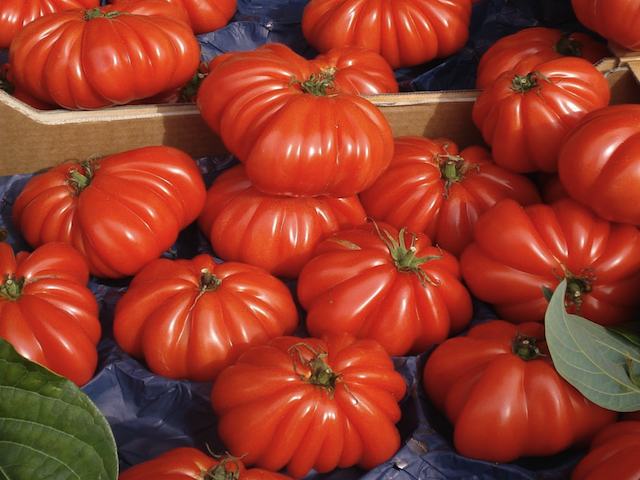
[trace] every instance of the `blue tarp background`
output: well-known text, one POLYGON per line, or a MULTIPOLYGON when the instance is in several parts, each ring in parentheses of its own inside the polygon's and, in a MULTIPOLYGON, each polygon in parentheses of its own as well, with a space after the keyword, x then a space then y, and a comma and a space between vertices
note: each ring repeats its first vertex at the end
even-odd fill
MULTIPOLYGON (((113 342, 111 328, 114 306, 126 288, 127 281, 101 281, 93 278, 90 285, 100 303, 104 337, 100 344, 100 363, 94 379, 83 388, 109 420, 117 442, 122 469, 153 457, 173 447, 192 445, 221 452, 225 449, 216 436, 216 421, 209 403, 210 384, 169 380, 150 373, 144 365, 124 354, 113 342)), ((468 459, 456 454, 451 445, 451 428, 426 399, 420 383, 420 375, 427 353, 420 356, 395 358, 396 366, 408 382, 408 394, 402 403, 403 418, 399 426, 404 440, 402 448, 391 460, 369 472, 351 469, 337 471, 326 475, 310 474, 308 478, 349 479, 361 478, 374 479, 568 479, 569 471, 583 453, 576 450, 545 459, 526 459, 510 464, 495 464, 468 459)), ((580 28, 573 16, 569 0, 484 0, 475 5, 469 42, 461 52, 447 59, 396 72, 403 90, 443 90, 473 88, 478 58, 498 38, 529 26, 546 25, 573 31, 580 28)), ((221 30, 200 36, 203 60, 208 60, 221 53, 237 50, 250 50, 267 42, 284 42, 306 57, 316 54, 303 39, 299 22, 306 0, 239 0, 238 11, 231 23, 221 30)), ((30 175, 0 178, 0 222, 9 232, 8 241, 16 248, 28 248, 11 224, 11 205, 30 175)), ((188 258, 211 249, 196 227, 192 226, 183 232, 175 246, 165 256, 188 258)), ((233 163, 233 158, 199 159, 199 164, 209 186, 219 172, 233 163)), ((476 304, 475 322, 491 317, 491 311, 484 305, 476 304)), ((0 63, 6 58, 7 51, 0 51, 0 63)))

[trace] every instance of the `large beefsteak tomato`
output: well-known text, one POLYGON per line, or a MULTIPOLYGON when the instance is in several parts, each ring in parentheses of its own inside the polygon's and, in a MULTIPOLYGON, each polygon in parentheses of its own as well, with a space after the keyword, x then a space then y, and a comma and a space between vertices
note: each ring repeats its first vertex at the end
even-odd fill
POLYGON ((297 310, 290 292, 284 283, 260 268, 241 263, 229 262, 219 265, 209 255, 203 254, 189 260, 158 259, 150 263, 137 274, 116 307, 114 323, 114 335, 121 348, 131 355, 144 358, 151 371, 166 377, 199 381, 210 381, 226 366, 232 363, 248 345, 263 343, 272 338, 293 333, 297 325, 297 310))
POLYGON ((1 242, 0 250, 0 337, 8 341, 23 356, 46 367, 80 385, 90 381, 97 364, 97 344, 101 335, 101 327, 98 317, 98 305, 92 293, 86 286, 89 279, 89 272, 86 262, 76 250, 64 243, 50 243, 36 249, 33 253, 21 252, 15 255, 10 245, 1 242))
POLYGON ((640 458, 638 454, 640 447, 640 421, 624 421, 606 427, 598 433, 591 443, 591 448, 589 452, 576 467, 572 473, 571 480, 600 480, 608 478, 619 480, 637 480, 640 476, 640 458))
POLYGON ((223 259, 244 262, 261 267, 276 275, 295 278, 311 256, 316 245, 325 237, 341 229, 364 223, 366 215, 357 197, 340 198, 326 197, 290 197, 269 195, 259 192, 246 177, 243 166, 239 165, 225 172, 216 179, 207 194, 206 204, 199 220, 200 228, 210 240, 215 252, 223 259))
POLYGON ((534 71, 523 75, 517 71, 508 71, 500 75, 477 99, 472 112, 473 121, 482 133, 484 139, 491 147, 494 160, 500 166, 520 173, 537 171, 552 172, 557 170, 557 157, 564 137, 587 113, 606 106, 611 98, 608 80, 589 62, 581 58, 563 57, 539 64, 534 71))
POLYGON ((29 24, 15 36, 10 49, 10 59, 15 86, 43 102, 56 104, 69 109, 93 109, 130 102, 148 97, 182 86, 192 78, 200 63, 200 47, 190 27, 183 21, 182 10, 163 0, 147 0, 143 2, 120 2, 117 7, 112 5, 86 10, 76 10, 48 15, 29 24))
POLYGON ((414 232, 424 232, 434 243, 457 256, 473 238, 473 227, 479 215, 503 198, 512 198, 524 205, 538 203, 540 199, 534 184, 523 176, 512 173, 494 164, 487 149, 477 146, 469 147, 459 152, 456 143, 446 139, 433 140, 422 137, 401 137, 395 139, 394 154, 390 167, 382 174, 371 188, 359 195, 367 214, 373 218, 390 224, 397 228, 405 227, 414 232))
POLYGON ((508 462, 524 456, 544 456, 556 454, 574 444, 588 441, 599 429, 615 421, 617 414, 593 404, 559 375, 553 366, 544 341, 544 326, 538 323, 524 323, 517 326, 504 321, 495 320, 473 327, 466 336, 451 339, 438 346, 428 359, 423 372, 423 384, 426 392, 437 407, 444 412, 454 426, 454 444, 459 453, 469 457, 497 462, 508 462))
POLYGON ((100 5, 100 0, 3 0, 0 4, 0 49, 8 48, 15 35, 27 24, 45 15, 66 10, 79 9, 96 7, 100 5))
POLYGON ((630 321, 635 317, 640 301, 640 231, 633 226, 613 224, 599 218, 586 208, 569 199, 559 200, 550 206, 539 204, 523 208, 511 199, 501 201, 480 217, 474 228, 474 242, 467 247, 461 257, 462 275, 472 293, 479 299, 493 304, 501 318, 514 322, 543 321, 547 305, 547 296, 564 277, 568 280, 566 305, 569 312, 576 313, 600 324, 607 325, 630 321))
POLYGON ((310 333, 316 336, 346 332, 358 337, 376 340, 392 355, 422 352, 430 346, 447 338, 452 330, 457 332, 463 329, 472 318, 472 306, 469 294, 461 282, 458 262, 452 255, 434 246, 424 234, 414 234, 385 225, 374 223, 336 233, 319 244, 312 258, 301 271, 298 283, 298 299, 307 312, 306 325, 310 333))
POLYGON ((557 29, 542 27, 532 27, 521 30, 514 34, 502 38, 492 45, 483 55, 478 66, 476 81, 476 87, 480 89, 486 89, 503 73, 507 71, 514 71, 520 75, 524 75, 536 70, 536 67, 542 63, 565 56, 582 57, 593 64, 609 54, 605 45, 593 39, 588 35, 583 33, 577 33, 565 34, 557 29))
POLYGON ((193 159, 181 151, 170 147, 159 146, 141 148, 83 162, 66 162, 32 178, 18 196, 13 206, 13 218, 25 239, 34 247, 53 241, 69 242, 84 255, 94 276, 115 278, 132 275, 161 254, 174 243, 180 230, 194 221, 201 211, 206 195, 203 179, 193 159))
POLYGON ((611 221, 640 225, 640 105, 629 104, 607 107, 588 115, 570 132, 562 146, 559 156, 558 165, 560 181, 570 196, 594 210, 601 217, 611 221))
MULTIPOLYGON (((354 93, 354 83, 347 80, 355 74, 341 77, 338 66, 326 68, 326 56, 317 64, 298 55, 282 44, 268 44, 250 52, 237 52, 217 57, 210 63, 210 72, 199 89, 197 103, 205 121, 220 136, 228 150, 245 163, 247 174, 256 188, 266 193, 306 196, 318 195, 351 196, 371 185, 388 165, 393 153, 392 131, 386 119, 374 105, 354 93)), ((375 77, 370 76, 365 86, 375 77)))
POLYGON ((577 18, 582 24, 606 38, 632 50, 640 50, 640 5, 634 0, 572 0, 572 5, 577 18))
POLYGON ((397 404, 405 394, 406 386, 402 376, 394 370, 393 362, 381 346, 371 340, 355 340, 347 335, 324 340, 310 338, 280 337, 263 346, 252 347, 242 355, 234 365, 222 371, 215 382, 211 394, 213 408, 219 418, 218 433, 231 454, 242 457, 243 462, 276 471, 286 466, 289 474, 298 479, 313 469, 320 473, 356 465, 369 470, 391 457, 400 446, 400 435, 394 424, 401 419, 401 411, 397 404))
POLYGON ((286 480, 291 477, 261 469, 246 469, 240 460, 234 459, 229 457, 213 458, 192 447, 180 447, 168 451, 153 459, 136 465, 128 469, 119 475, 118 480, 286 480))
POLYGON ((461 49, 467 41, 471 11, 471 0, 311 0, 305 8, 302 20, 303 33, 308 42, 321 52, 327 51, 333 48, 354 45, 363 47, 381 54, 393 68, 406 67, 420 64, 438 57, 446 57, 461 49))

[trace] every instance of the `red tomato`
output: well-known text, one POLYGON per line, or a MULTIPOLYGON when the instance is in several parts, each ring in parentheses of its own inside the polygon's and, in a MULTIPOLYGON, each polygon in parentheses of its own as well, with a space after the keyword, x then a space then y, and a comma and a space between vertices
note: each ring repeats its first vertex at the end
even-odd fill
POLYGON ((537 181, 541 194, 543 202, 549 204, 564 198, 569 198, 565 189, 562 185, 559 178, 556 174, 543 174, 538 175, 537 181))
MULTIPOLYGON (((252 52, 238 52, 217 57, 210 65, 210 72, 198 91, 197 104, 207 124, 220 136, 228 150, 245 164, 248 176, 257 188, 266 193, 302 196, 325 195, 344 197, 353 195, 371 185, 388 165, 393 153, 393 140, 390 126, 380 111, 371 103, 353 93, 354 82, 339 83, 340 72, 333 68, 325 68, 327 59, 321 59, 317 64, 298 55, 282 44, 267 44, 252 52)), ((357 85, 366 87, 375 76, 370 74, 367 81, 358 80, 357 85)), ((347 80, 360 77, 351 72, 347 80)), ((380 62, 376 60, 374 68, 379 70, 380 62)), ((363 60, 360 64, 364 68, 369 63, 363 60)))
POLYGON ((13 205, 13 220, 28 243, 35 247, 55 240, 70 243, 84 255, 87 260, 92 274, 102 277, 117 278, 135 274, 145 265, 159 256, 174 243, 180 230, 194 221, 202 209, 206 193, 202 177, 194 161, 182 151, 169 147, 160 146, 141 148, 101 158, 92 159, 82 162, 66 162, 32 178, 26 185, 13 205))
POLYGON ((55 106, 42 102, 32 97, 28 94, 20 90, 16 90, 12 82, 11 69, 10 64, 7 63, 0 65, 0 90, 3 90, 12 95, 17 99, 30 106, 36 109, 43 110, 51 110, 56 108, 55 106))
POLYGON ((539 27, 524 28, 516 33, 502 38, 492 45, 481 57, 477 72, 476 87, 480 89, 487 89, 503 72, 514 71, 520 75, 526 75, 530 72, 535 71, 537 66, 548 61, 565 56, 582 57, 593 64, 609 54, 605 45, 592 39, 589 35, 578 33, 564 34, 558 29, 539 27))
POLYGON ((237 480, 285 480, 291 477, 260 469, 246 469, 240 460, 229 458, 215 459, 194 448, 188 447, 182 447, 170 450, 152 460, 133 466, 119 475, 118 480, 237 480))
POLYGON ((572 0, 572 5, 577 18, 582 24, 606 38, 632 50, 640 50, 640 19, 638 15, 640 11, 640 6, 636 0, 572 0))
POLYGON ((89 277, 87 264, 79 253, 68 245, 57 243, 52 243, 39 247, 33 253, 21 252, 14 256, 11 246, 0 242, 0 274, 2 278, 0 285, 0 337, 12 344, 19 354, 50 369, 79 385, 83 385, 91 379, 97 364, 97 344, 101 335, 101 327, 98 317, 98 305, 91 291, 86 287, 89 277))
POLYGON ((132 355, 144 358, 151 371, 170 378, 184 378, 197 381, 210 381, 226 366, 232 363, 249 345, 263 343, 272 338, 294 332, 298 322, 296 306, 286 285, 260 268, 240 263, 230 262, 219 265, 207 254, 188 260, 159 259, 152 262, 136 275, 116 308, 114 323, 114 337, 123 350, 132 355))
POLYGON ((550 206, 538 204, 524 208, 509 199, 500 202, 480 217, 474 228, 474 242, 467 247, 460 258, 463 277, 474 296, 493 305, 501 317, 512 322, 543 321, 547 303, 543 290, 553 291, 563 277, 568 280, 566 306, 571 313, 577 313, 599 324, 608 325, 634 320, 640 301, 640 232, 636 227, 609 223, 597 217, 586 208, 569 199, 560 200, 550 206))
POLYGON ((385 225, 369 224, 357 228, 338 232, 322 242, 316 249, 313 257, 303 268, 298 281, 298 299, 307 312, 306 327, 312 335, 318 336, 328 333, 349 333, 358 337, 378 341, 391 356, 422 352, 430 346, 447 338, 450 332, 462 330, 472 318, 472 306, 469 294, 461 282, 458 262, 451 254, 431 245, 429 238, 422 234, 414 234, 385 225))
POLYGON ((3 0, 0 3, 0 49, 8 48, 16 34, 27 24, 42 16, 62 11, 73 9, 90 8, 99 6, 101 0, 3 0))
POLYGON ((437 57, 446 57, 461 49, 467 41, 471 10, 471 0, 311 0, 305 8, 302 20, 303 33, 308 42, 318 50, 324 52, 336 47, 356 45, 378 52, 386 59, 393 68, 412 66, 424 63, 437 57))
POLYGON ((16 35, 9 52, 16 87, 41 101, 72 109, 93 109, 130 102, 155 95, 183 85, 192 78, 198 67, 200 56, 199 44, 187 24, 180 21, 179 10, 163 0, 147 0, 143 2, 120 2, 117 7, 109 6, 87 10, 77 10, 49 15, 34 21, 16 35))
POLYGON ((295 278, 311 256, 316 245, 325 237, 341 229, 366 222, 366 215, 357 197, 340 198, 324 197, 288 197, 263 194, 254 188, 246 176, 242 166, 237 166, 219 175, 208 192, 205 207, 199 221, 200 228, 209 239, 217 255, 224 259, 244 262, 261 267, 275 275, 295 278))
POLYGON ((637 454, 640 447, 640 421, 624 421, 608 426, 600 431, 593 441, 589 452, 576 467, 571 476, 571 480, 599 480, 609 478, 617 480, 637 480, 640 476, 640 460, 637 454))
MULTIPOLYGON (((192 26, 194 33, 199 34, 214 31, 226 25, 235 13, 237 4, 236 0, 165 0, 184 10, 187 14, 188 18, 188 23, 192 26)), ((128 0, 112 0, 112 4, 116 5, 130 1, 128 0)), ((137 0, 143 2, 147 0, 137 0)))
POLYGON ((271 341, 268 345, 253 347, 244 353, 234 365, 223 370, 214 384, 211 396, 214 409, 219 418, 218 432, 225 445, 234 456, 242 455, 245 463, 276 471, 286 466, 289 474, 297 478, 303 477, 312 468, 321 473, 357 465, 365 469, 370 469, 390 458, 400 446, 400 437, 395 425, 402 416, 397 403, 404 396, 406 388, 404 380, 394 369, 392 360, 376 342, 341 336, 326 340, 309 338, 281 337, 271 341))
POLYGON ((474 105, 472 114, 474 123, 481 131, 484 139, 492 148, 493 158, 497 164, 516 172, 530 172, 537 171, 552 172, 557 170, 557 156, 564 137, 588 112, 604 107, 609 103, 610 93, 608 81, 592 64, 582 58, 564 57, 539 64, 534 71, 524 76, 515 71, 504 72, 488 89, 482 91, 474 105))
POLYGON ((510 172, 495 165, 486 149, 476 146, 466 148, 460 154, 456 144, 446 139, 431 140, 423 137, 402 137, 395 140, 394 155, 390 166, 371 188, 359 194, 365 210, 373 218, 390 224, 397 228, 405 226, 411 231, 423 232, 439 246, 458 256, 473 237, 473 227, 479 215, 503 198, 512 198, 525 205, 540 202, 536 188, 527 178, 510 172))
POLYGON ((524 456, 543 456, 556 454, 573 445, 586 441, 600 429, 616 419, 617 414, 593 404, 556 372, 546 348, 543 324, 525 323, 516 326, 500 320, 495 320, 473 327, 466 336, 450 339, 438 346, 428 359, 423 372, 423 383, 425 390, 438 409, 444 412, 454 427, 454 444, 459 453, 468 457, 495 462, 509 462, 524 456))
POLYGON ((601 217, 611 221, 640 225, 640 105, 615 105, 587 115, 567 137, 561 149, 558 162, 560 180, 570 196, 593 209, 601 217))

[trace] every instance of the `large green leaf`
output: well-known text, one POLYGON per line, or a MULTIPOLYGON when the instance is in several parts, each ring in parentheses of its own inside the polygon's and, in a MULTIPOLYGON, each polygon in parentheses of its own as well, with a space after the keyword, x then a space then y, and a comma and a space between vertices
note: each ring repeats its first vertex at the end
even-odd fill
POLYGON ((579 316, 567 313, 564 304, 566 281, 562 281, 556 289, 547 308, 545 319, 545 328, 547 344, 555 367, 560 374, 564 378, 590 400, 598 405, 614 411, 625 412, 640 410, 640 387, 637 378, 640 368, 640 348, 625 338, 579 316))
POLYGON ((60 480, 117 480, 118 466, 115 442, 108 423, 93 403, 75 384, 20 356, 7 341, 0 339, 0 479, 15 480, 37 480, 41 479, 60 480))

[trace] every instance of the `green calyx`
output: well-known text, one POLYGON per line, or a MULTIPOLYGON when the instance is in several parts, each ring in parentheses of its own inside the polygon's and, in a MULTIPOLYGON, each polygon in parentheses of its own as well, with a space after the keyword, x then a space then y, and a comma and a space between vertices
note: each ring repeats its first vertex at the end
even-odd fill
MULTIPOLYGON (((229 455, 222 458, 218 464, 203 474, 202 480, 238 480, 240 477, 240 471, 238 459, 229 455), (229 464, 233 465, 232 469, 226 468, 229 464)), ((215 457, 216 459, 221 457, 215 457)))
POLYGON ((4 281, 0 287, 0 296, 7 300, 11 301, 15 301, 21 297, 25 282, 25 278, 23 277, 17 279, 12 275, 6 275, 4 281))
POLYGON ((473 169, 478 169, 477 165, 467 163, 461 155, 439 154, 436 157, 441 174, 441 178, 445 181, 445 197, 447 197, 450 189, 453 184, 460 182, 464 179, 469 171, 473 169))
POLYGON ((512 81, 512 90, 518 93, 525 93, 534 88, 538 86, 538 82, 537 75, 534 71, 526 75, 515 75, 512 81))
POLYGON ((103 12, 100 7, 96 7, 96 8, 85 10, 84 19, 85 21, 89 21, 97 18, 101 18, 112 19, 125 13, 118 11, 113 11, 103 12))
POLYGON ((306 80, 300 83, 300 86, 303 92, 316 96, 326 96, 330 93, 327 91, 333 89, 336 69, 334 68, 323 69, 319 74, 313 74, 306 80))
POLYGON ((584 295, 592 290, 591 282, 588 278, 584 277, 573 276, 570 274, 566 274, 567 286, 565 296, 565 303, 568 305, 573 305, 578 313, 584 300, 584 295))
POLYGON ((200 292, 209 292, 214 291, 218 289, 223 282, 207 269, 201 269, 200 286, 200 292))
POLYGON ((512 342, 512 352, 525 361, 533 360, 545 356, 539 349, 536 338, 524 335, 518 333, 514 338, 512 342))
POLYGON ((87 160, 78 164, 78 168, 71 168, 68 173, 67 182, 75 191, 78 196, 83 190, 89 186, 95 174, 96 167, 95 166, 93 160, 87 160))
POLYGON ((567 34, 563 34, 559 41, 554 45, 554 50, 558 53, 564 56, 582 57, 582 43, 572 38, 567 34))
POLYGON ((306 343, 302 342, 292 345, 289 349, 289 353, 292 355, 294 371, 299 376, 302 381, 326 389, 332 395, 342 374, 335 373, 326 362, 327 352, 318 352, 312 347, 306 343), (311 354, 311 358, 306 358, 305 351, 311 354), (304 369, 301 373, 300 367, 304 369))

